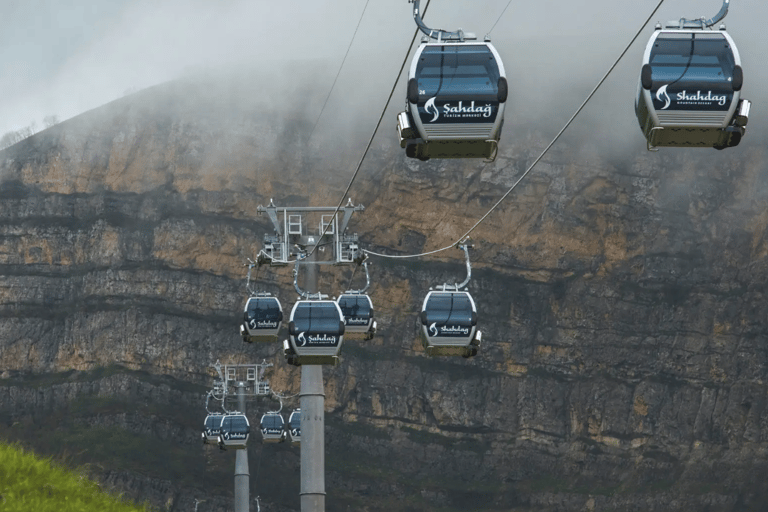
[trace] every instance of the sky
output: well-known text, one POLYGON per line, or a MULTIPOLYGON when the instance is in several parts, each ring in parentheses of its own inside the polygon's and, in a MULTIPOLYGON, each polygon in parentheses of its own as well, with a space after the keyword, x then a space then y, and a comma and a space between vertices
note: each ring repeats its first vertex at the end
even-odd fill
MULTIPOLYGON (((256 67, 280 77, 293 66, 317 63, 335 76, 367 0, 73 0, 0 0, 0 135, 35 123, 39 131, 46 116, 56 115, 61 121, 143 88, 213 68, 229 67, 256 67)), ((510 4, 491 34, 505 62, 516 105, 534 122, 543 109, 555 124, 565 121, 610 65, 656 5, 658 0, 538 0, 534 2, 499 0, 433 0, 424 18, 428 26, 454 30, 458 27, 482 37, 510 4), (551 105, 567 101, 569 112, 552 113, 551 105)), ((360 105, 384 104, 415 27, 407 0, 370 0, 337 86, 340 91, 361 89, 360 105)), ((768 73, 762 57, 768 53, 768 40, 763 25, 768 16, 768 3, 764 0, 733 0, 725 21, 741 52, 745 74, 744 96, 753 100, 752 118, 766 108, 756 100, 768 73)), ((595 99, 595 110, 622 101, 631 109, 642 51, 656 21, 714 15, 722 5, 721 0, 667 0, 595 99)), ((324 98, 332 80, 317 81, 324 98)), ((365 108, 375 124, 376 107, 365 108)), ((634 123, 630 115, 620 123, 634 123)))

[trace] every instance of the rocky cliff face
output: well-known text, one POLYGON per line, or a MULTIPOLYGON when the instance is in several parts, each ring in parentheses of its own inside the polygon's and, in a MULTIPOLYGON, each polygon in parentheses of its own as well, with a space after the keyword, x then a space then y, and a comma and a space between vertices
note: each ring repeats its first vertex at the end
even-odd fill
MULTIPOLYGON (((455 250, 417 261, 373 259, 373 297, 381 331, 372 342, 346 342, 340 366, 325 370, 328 510, 537 510, 762 510, 768 491, 761 477, 768 465, 768 420, 766 376, 766 303, 768 202, 763 148, 746 137, 742 147, 726 151, 631 151, 608 157, 599 144, 572 138, 557 146, 501 208, 474 232, 472 293, 477 302, 484 342, 480 354, 471 360, 426 358, 416 337, 415 315, 429 286, 464 279, 463 254, 455 250)), ((0 435, 89 467, 105 483, 166 510, 191 510, 197 497, 201 510, 225 510, 231 502, 233 457, 198 443, 212 363, 268 360, 276 365, 268 375, 274 389, 297 393, 299 371, 284 364, 276 344, 245 346, 236 333, 245 294, 243 262, 255 255, 271 225, 255 209, 273 198, 279 206, 336 204, 358 157, 342 145, 306 146, 299 135, 312 125, 302 117, 248 102, 244 90, 201 82, 181 82, 150 89, 75 118, 0 152, 0 435)), ((544 136, 511 124, 505 129, 522 135, 507 141, 496 163, 406 161, 389 131, 382 133, 352 190, 353 199, 367 207, 350 225, 367 248, 406 254, 443 247, 464 233, 508 188, 545 145, 544 136)), ((298 510, 298 449, 255 443, 250 447, 252 490, 270 510, 298 510)), ((261 269, 258 284, 290 304, 295 298, 289 269, 261 269)), ((321 273, 321 289, 335 295, 347 286, 352 269, 330 269, 321 273)), ((252 423, 276 403, 250 404, 252 423)))

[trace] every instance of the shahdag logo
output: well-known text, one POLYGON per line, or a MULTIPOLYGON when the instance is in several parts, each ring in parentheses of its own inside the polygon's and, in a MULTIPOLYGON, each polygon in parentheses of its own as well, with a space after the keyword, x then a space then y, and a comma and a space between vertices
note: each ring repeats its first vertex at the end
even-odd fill
POLYGON ((251 319, 249 324, 251 329, 266 328, 277 328, 277 322, 268 320, 260 321, 255 320, 257 319, 251 319))
POLYGON ((436 96, 427 101, 424 108, 427 113, 431 113, 435 116, 428 122, 435 122, 439 117, 439 110, 435 104, 436 96))
POLYGON ((299 342, 299 346, 303 346, 302 347, 306 344, 305 332, 301 332, 297 337, 297 341, 299 342))
POLYGON ((431 336, 437 336, 438 334, 438 330, 436 326, 436 322, 433 322, 428 328, 430 337, 431 336))
POLYGON ((665 105, 660 109, 663 110, 668 109, 671 104, 671 100, 668 94, 667 95, 667 90, 668 84, 664 84, 657 92, 656 97, 658 101, 664 101, 665 105))

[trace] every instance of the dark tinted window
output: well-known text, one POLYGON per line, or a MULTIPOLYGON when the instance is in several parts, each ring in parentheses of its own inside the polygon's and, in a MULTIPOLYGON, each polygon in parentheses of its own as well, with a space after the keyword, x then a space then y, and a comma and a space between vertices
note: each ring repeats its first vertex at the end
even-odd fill
POLYGON ((716 33, 706 33, 704 34, 680 34, 660 35, 656 40, 650 56, 650 61, 652 68, 652 77, 654 81, 668 83, 679 81, 699 83, 703 85, 720 83, 727 84, 732 80, 735 63, 733 52, 723 35, 716 33))
POLYGON ((426 306, 427 320, 427 324, 435 323, 440 324, 463 325, 472 325, 472 305, 467 295, 463 293, 438 293, 432 295, 429 299, 426 306))
POLYGON ((371 313, 371 305, 368 296, 364 295, 342 295, 339 300, 339 305, 345 317, 370 317, 371 313))
POLYGON ((229 432, 244 433, 248 433, 250 429, 246 419, 241 416, 236 416, 231 419, 231 425, 228 430, 229 432))
POLYGON ((295 324, 297 332, 304 332, 312 334, 340 334, 340 324, 341 318, 334 302, 305 302, 300 304, 296 307, 293 320, 295 324))
POLYGON ((448 45, 444 46, 427 46, 419 58, 416 73, 421 97, 462 98, 495 99, 497 95, 499 75, 499 68, 494 56, 488 47, 484 45, 448 45))
POLYGON ((277 428, 278 429, 282 429, 284 422, 281 416, 277 415, 267 415, 262 418, 261 423, 262 428, 273 429, 277 428))
POLYGON ((280 309, 279 304, 276 298, 252 298, 248 301, 245 321, 248 320, 254 319, 258 321, 263 321, 267 320, 272 321, 278 321, 282 319, 282 313, 280 309))
POLYGON ((220 427, 222 418, 221 416, 208 416, 205 423, 206 428, 211 429, 217 429, 220 427))

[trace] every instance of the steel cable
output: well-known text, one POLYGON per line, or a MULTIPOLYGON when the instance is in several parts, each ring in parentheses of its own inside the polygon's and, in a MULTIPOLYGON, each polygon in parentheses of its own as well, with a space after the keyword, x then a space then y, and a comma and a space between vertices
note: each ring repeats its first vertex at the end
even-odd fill
MULTIPOLYGON (((403 71, 406 65, 414 43, 419 32, 418 27, 415 32, 394 84, 374 130, 367 144, 364 152, 348 185, 343 194, 333 215, 334 218, 340 210, 345 198, 356 178, 369 151, 376 134, 382 122, 398 84, 403 71)), ((332 223, 328 223, 320 236, 320 240, 326 234, 332 223)), ((311 257, 317 247, 315 246, 307 256, 307 258, 311 257)), ((423 11, 425 15, 431 1, 428 1, 426 6, 423 11)))
POLYGON ((490 34, 501 19, 506 11, 510 5, 512 1, 513 0, 509 0, 509 1, 504 9, 494 24, 488 32, 487 34, 490 35, 490 34))
POLYGON ((343 68, 345 62, 348 56, 365 13, 370 0, 367 0, 346 52, 335 78, 324 103, 307 140, 308 145, 323 113, 343 68))
POLYGON ((554 138, 528 168, 512 186, 490 209, 487 213, 480 218, 471 228, 454 242, 445 247, 431 251, 413 255, 387 255, 365 250, 364 253, 387 258, 413 258, 425 256, 441 252, 459 245, 467 240, 469 236, 519 185, 558 140, 592 98, 628 51, 664 2, 664 0, 660 1, 641 26, 635 35, 616 60, 580 106, 554 138))

